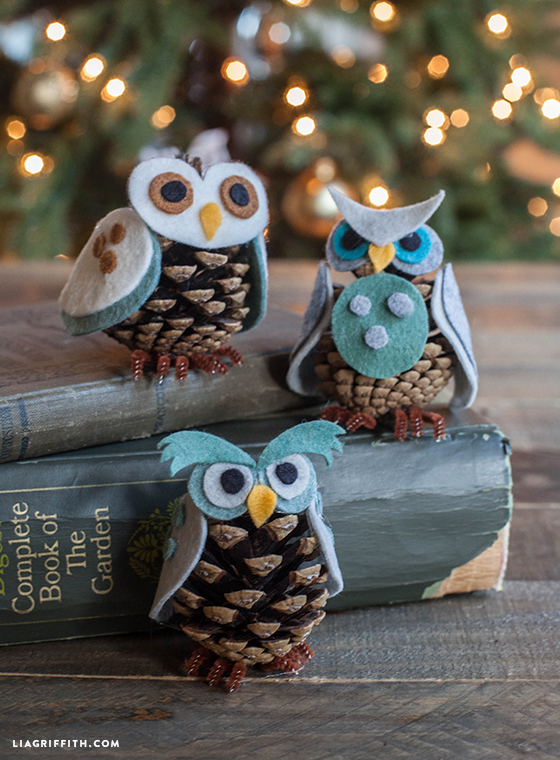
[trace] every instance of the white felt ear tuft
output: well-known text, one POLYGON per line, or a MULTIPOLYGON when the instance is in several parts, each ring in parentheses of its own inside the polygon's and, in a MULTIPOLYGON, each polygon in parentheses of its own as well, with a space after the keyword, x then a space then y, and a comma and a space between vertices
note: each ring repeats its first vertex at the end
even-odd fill
POLYGON ((365 239, 380 247, 397 240, 415 231, 431 217, 444 199, 445 193, 442 189, 438 194, 423 202, 400 208, 390 209, 376 209, 367 207, 349 198, 333 188, 328 188, 339 210, 348 224, 365 239))

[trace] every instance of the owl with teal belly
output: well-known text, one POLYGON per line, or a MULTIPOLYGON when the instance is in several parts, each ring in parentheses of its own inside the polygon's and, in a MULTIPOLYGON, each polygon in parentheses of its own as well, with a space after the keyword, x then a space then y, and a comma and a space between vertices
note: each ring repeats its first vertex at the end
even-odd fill
POLYGON ((456 386, 450 406, 464 409, 473 403, 477 389, 477 368, 473 353, 469 326, 451 264, 441 267, 444 247, 437 233, 426 223, 444 199, 444 191, 423 202, 405 207, 383 210, 366 207, 331 189, 332 195, 343 218, 333 229, 326 243, 326 262, 321 262, 310 302, 304 318, 302 334, 291 356, 287 381, 292 390, 303 395, 315 396, 320 392, 332 402, 323 412, 322 418, 343 424, 350 433, 362 426, 373 430, 378 421, 393 421, 396 438, 404 441, 409 425, 413 436, 423 435, 423 421, 433 424, 435 438, 443 438, 444 423, 442 415, 424 409, 453 377, 456 386), (356 280, 346 287, 332 285, 331 270, 354 273, 356 280))

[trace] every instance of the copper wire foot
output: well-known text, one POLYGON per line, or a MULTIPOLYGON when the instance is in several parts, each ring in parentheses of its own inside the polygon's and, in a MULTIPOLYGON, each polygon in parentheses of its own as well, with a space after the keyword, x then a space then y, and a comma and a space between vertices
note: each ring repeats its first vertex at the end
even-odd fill
POLYGON ((354 432, 361 427, 363 427, 369 430, 373 430, 376 426, 377 422, 371 415, 362 412, 351 415, 344 424, 347 432, 354 432))
POLYGON ((238 690, 245 676, 247 669, 245 664, 238 662, 236 662, 233 666, 230 674, 226 682, 225 688, 230 693, 238 690))
POLYGON ((138 349, 131 354, 130 361, 130 365, 134 380, 138 380, 142 378, 144 373, 144 365, 150 361, 150 358, 148 354, 142 350, 138 349))
POLYGON ((157 357, 156 371, 158 379, 161 384, 166 377, 169 371, 171 364, 170 358, 168 354, 162 354, 157 357))
POLYGON ((215 350, 213 353, 216 356, 224 356, 230 359, 231 362, 236 366, 242 365, 244 361, 243 357, 240 352, 231 346, 227 345, 224 345, 215 350))
POLYGON ((218 374, 223 375, 228 372, 228 367, 215 356, 213 352, 206 354, 194 354, 190 359, 190 366, 193 368, 201 369, 210 375, 218 374))
POLYGON ((186 381, 188 372, 189 364, 189 360, 186 356, 178 355, 175 359, 175 369, 176 379, 180 381, 186 381))
POLYGON ((231 661, 224 658, 217 658, 214 662, 209 671, 206 680, 209 686, 216 686, 221 682, 222 677, 231 666, 231 661))
POLYGON ((394 414, 395 418, 394 433, 394 438, 401 442, 405 440, 408 426, 408 419, 407 415, 405 411, 401 409, 397 409, 394 414))
POLYGON ((421 437, 424 433, 424 429, 422 415, 422 411, 419 407, 415 406, 411 406, 408 411, 411 432, 413 437, 421 437))
POLYGON ((433 438, 440 441, 443 437, 445 432, 445 421, 442 415, 434 412, 429 412, 423 411, 422 416, 423 420, 427 422, 433 426, 433 438))
POLYGON ((206 669, 215 656, 211 651, 202 647, 196 647, 189 657, 185 661, 185 669, 188 675, 196 677, 201 669, 206 669))
POLYGON ((340 425, 344 425, 352 416, 351 412, 338 405, 329 405, 320 413, 319 419, 333 422, 340 425))

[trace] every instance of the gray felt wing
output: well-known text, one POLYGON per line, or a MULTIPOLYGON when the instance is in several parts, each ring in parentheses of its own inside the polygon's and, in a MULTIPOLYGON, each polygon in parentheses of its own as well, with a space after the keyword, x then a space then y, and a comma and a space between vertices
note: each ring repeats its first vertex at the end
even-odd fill
POLYGON ((150 612, 150 617, 159 622, 165 622, 174 611, 170 599, 175 592, 189 576, 200 557, 204 548, 207 536, 207 521, 204 515, 193 502, 188 494, 185 494, 173 515, 173 524, 171 536, 167 539, 164 549, 165 558, 152 608, 150 612))
POLYGON ((455 370, 455 393, 449 405, 456 408, 467 408, 472 405, 476 396, 478 385, 478 378, 477 367, 473 352, 471 336, 468 320, 463 305, 461 297, 451 264, 447 264, 444 268, 437 273, 432 294, 431 305, 431 311, 435 322, 452 346, 457 356, 459 363, 455 370))
POLYGON ((306 514, 311 531, 318 541, 328 569, 328 577, 326 585, 330 597, 337 596, 343 589, 343 580, 335 550, 332 533, 325 523, 322 516, 321 501, 321 497, 318 493, 316 498, 307 510, 306 514))
POLYGON ((301 337, 291 353, 289 368, 286 379, 290 390, 305 396, 319 396, 316 386, 317 379, 313 370, 313 364, 310 353, 330 324, 334 299, 333 294, 333 287, 329 269, 325 261, 320 263, 311 298, 304 316, 301 337))

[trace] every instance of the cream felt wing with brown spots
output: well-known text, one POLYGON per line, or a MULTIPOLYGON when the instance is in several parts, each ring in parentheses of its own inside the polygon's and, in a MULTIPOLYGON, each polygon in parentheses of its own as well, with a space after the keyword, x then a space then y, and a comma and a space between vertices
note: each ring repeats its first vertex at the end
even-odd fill
POLYGON ((74 335, 86 334, 107 328, 127 318, 141 306, 157 286, 161 272, 161 250, 157 239, 134 209, 122 208, 111 212, 98 223, 78 258, 68 281, 61 294, 59 301, 62 308, 62 318, 67 329, 74 335))

